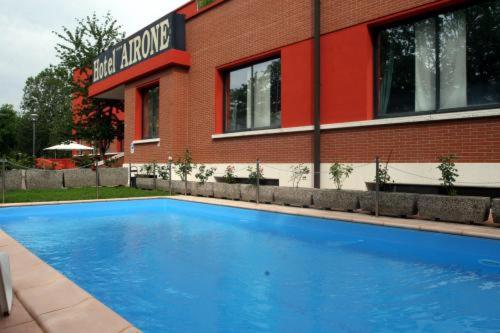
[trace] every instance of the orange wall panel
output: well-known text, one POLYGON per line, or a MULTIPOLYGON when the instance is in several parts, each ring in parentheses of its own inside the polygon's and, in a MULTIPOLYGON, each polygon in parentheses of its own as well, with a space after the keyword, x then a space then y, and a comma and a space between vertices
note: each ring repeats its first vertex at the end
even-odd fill
POLYGON ((282 81, 281 86, 282 92, 281 96, 282 114, 282 127, 289 127, 313 125, 313 45, 312 40, 305 41, 284 47, 281 51, 281 71, 282 81))
POLYGON ((321 42, 321 78, 322 82, 321 95, 321 124, 366 120, 373 118, 373 64, 372 60, 373 50, 370 34, 367 25, 359 25, 322 36, 321 42))

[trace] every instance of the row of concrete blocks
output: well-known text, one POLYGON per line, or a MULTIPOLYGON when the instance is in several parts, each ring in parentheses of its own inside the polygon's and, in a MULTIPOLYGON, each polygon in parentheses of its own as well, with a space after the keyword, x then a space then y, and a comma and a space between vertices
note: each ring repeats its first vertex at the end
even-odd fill
MULTIPOLYGON (((88 169, 49 170, 44 170, 30 169, 28 170, 12 170, 6 171, 5 178, 6 190, 43 189, 50 189, 89 187, 95 186, 96 182, 96 176, 95 171, 88 169)), ((125 168, 104 168, 99 170, 99 185, 108 187, 123 186, 128 186, 128 170, 125 168)), ((4 185, 0 176, 0 191, 4 185)))
MULTIPOLYGON (((500 224, 500 199, 491 200, 487 197, 424 195, 405 193, 379 192, 379 215, 397 217, 419 216, 424 219, 463 223, 482 223, 488 219, 491 206, 495 222, 500 224)), ((300 188, 265 186, 260 186, 259 199, 261 203, 270 203, 302 207, 310 207, 340 211, 355 211, 359 210, 374 214, 376 206, 376 192, 300 188)), ((187 190, 185 183, 180 181, 172 181, 172 192, 182 194, 186 193, 192 195, 255 202, 257 198, 256 186, 240 184, 212 183, 201 184, 193 182, 187 182, 187 190)), ((154 179, 139 179, 137 183, 139 187, 150 189, 154 188, 154 179)), ((169 191, 169 181, 156 180, 156 189, 169 191)))

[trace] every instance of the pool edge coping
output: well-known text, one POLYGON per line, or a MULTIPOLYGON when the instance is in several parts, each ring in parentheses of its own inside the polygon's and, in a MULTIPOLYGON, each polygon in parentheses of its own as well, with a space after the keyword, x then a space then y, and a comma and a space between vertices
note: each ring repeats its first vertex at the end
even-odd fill
MULTIPOLYGON (((1 317, 0 321, 17 316, 22 312, 27 313, 32 320, 28 323, 35 323, 37 327, 33 327, 33 332, 57 333, 62 331, 81 332, 87 332, 90 326, 102 331, 121 333, 135 333, 142 332, 124 318, 56 269, 37 256, 5 231, 0 228, 0 251, 7 253, 9 257, 13 292, 13 297, 17 302, 17 309, 8 317, 1 317)), ((27 324, 25 321, 8 327, 13 328, 27 324)))
POLYGON ((439 222, 417 219, 400 218, 380 216, 378 217, 371 215, 356 213, 334 211, 269 204, 258 204, 250 202, 193 196, 176 195, 172 196, 158 196, 136 197, 101 199, 60 201, 17 203, 0 204, 0 208, 6 208, 55 205, 86 203, 113 202, 158 199, 183 201, 254 210, 309 217, 313 217, 328 220, 339 220, 354 223, 358 223, 415 230, 427 232, 434 232, 465 236, 500 240, 500 229, 493 226, 463 224, 448 222, 439 222))
POLYGON ((258 204, 249 202, 211 198, 186 196, 180 195, 179 196, 164 198, 175 200, 208 204, 276 213, 318 218, 326 220, 337 220, 353 223, 358 223, 381 226, 422 231, 427 232, 434 232, 464 236, 484 238, 496 240, 500 240, 500 229, 493 226, 460 224, 449 222, 439 222, 417 219, 400 218, 380 216, 378 217, 372 215, 356 213, 314 209, 270 204, 258 204))

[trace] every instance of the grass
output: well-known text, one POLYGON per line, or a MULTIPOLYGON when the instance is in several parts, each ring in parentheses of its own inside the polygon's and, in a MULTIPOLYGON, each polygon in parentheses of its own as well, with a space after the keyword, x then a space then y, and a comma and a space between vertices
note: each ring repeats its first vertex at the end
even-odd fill
MULTIPOLYGON (((90 200, 96 199, 96 190, 94 186, 89 188, 57 189, 7 191, 5 194, 5 203, 43 202, 54 201, 90 200)), ((99 199, 123 198, 157 196, 166 196, 169 194, 163 191, 143 190, 134 188, 122 187, 117 187, 113 188, 109 187, 101 187, 99 190, 99 199)), ((0 194, 0 204, 1 202, 1 192, 0 194)))

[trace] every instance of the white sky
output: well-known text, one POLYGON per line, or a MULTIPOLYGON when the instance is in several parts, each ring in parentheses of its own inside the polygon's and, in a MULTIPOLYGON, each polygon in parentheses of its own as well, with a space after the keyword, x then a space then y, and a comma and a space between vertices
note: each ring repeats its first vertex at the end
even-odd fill
POLYGON ((58 40, 52 31, 62 31, 61 27, 65 26, 71 29, 76 25, 75 18, 82 18, 95 12, 99 16, 104 16, 108 10, 121 25, 127 36, 139 30, 155 20, 176 9, 190 0, 145 0, 139 1, 121 0, 0 0, 0 105, 6 103, 13 104, 18 110, 22 95, 22 91, 27 77, 35 75, 48 66, 59 62, 54 51, 54 47, 58 40))

